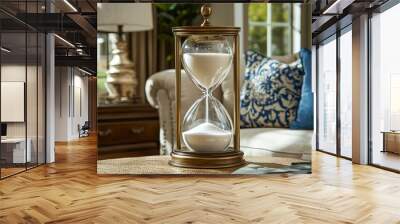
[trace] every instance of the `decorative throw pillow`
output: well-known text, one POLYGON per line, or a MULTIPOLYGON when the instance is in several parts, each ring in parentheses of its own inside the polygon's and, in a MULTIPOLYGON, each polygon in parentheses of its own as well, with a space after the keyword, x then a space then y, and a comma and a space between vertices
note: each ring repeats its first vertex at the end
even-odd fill
POLYGON ((245 56, 246 62, 246 71, 243 85, 241 89, 240 100, 240 108, 241 127, 245 128, 264 127, 289 127, 290 123, 296 119, 297 111, 301 95, 301 91, 304 74, 302 64, 300 59, 290 64, 285 64, 252 51, 247 51, 245 56))
POLYGON ((301 129, 312 130, 314 127, 314 105, 312 87, 311 61, 311 51, 308 49, 302 48, 299 53, 302 63, 304 72, 304 76, 302 88, 302 93, 298 108, 296 120, 290 124, 290 128, 295 129, 301 129))

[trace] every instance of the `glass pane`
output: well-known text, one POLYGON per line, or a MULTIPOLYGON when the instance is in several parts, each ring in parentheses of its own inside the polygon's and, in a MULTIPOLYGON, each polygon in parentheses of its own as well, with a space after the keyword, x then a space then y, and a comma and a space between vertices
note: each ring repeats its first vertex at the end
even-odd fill
POLYGON ((257 51, 261 53, 266 54, 267 46, 266 47, 267 41, 267 28, 263 26, 250 26, 249 30, 249 34, 248 39, 249 49, 252 50, 257 51))
POLYGON ((400 101, 398 97, 400 94, 400 74, 391 74, 390 79, 390 121, 391 119, 390 125, 390 129, 393 130, 400 130, 400 101))
POLYGON ((273 3, 275 4, 270 4, 271 8, 271 18, 272 22, 279 22, 288 23, 290 20, 290 7, 291 5, 287 3, 273 3))
POLYGON ((27 130, 27 144, 28 156, 30 157, 27 164, 28 168, 33 167, 37 165, 37 160, 38 156, 37 151, 37 129, 38 125, 37 114, 37 99, 38 95, 37 82, 38 69, 37 65, 38 61, 38 48, 37 50, 38 42, 38 36, 36 32, 27 32, 27 54, 27 69, 26 92, 27 90, 26 99, 26 103, 27 105, 26 110, 27 122, 26 120, 27 130))
POLYGON ((264 3, 256 3, 254 4, 249 4, 248 9, 248 15, 249 21, 251 21, 262 22, 267 20, 267 7, 268 5, 264 3))
POLYGON ((293 5, 292 3, 293 13, 293 20, 292 25, 293 23, 293 28, 299 30, 301 29, 301 20, 302 8, 302 4, 298 3, 294 3, 293 5))
POLYGON ((26 161, 30 159, 30 151, 26 152, 26 143, 25 102, 26 76, 26 36, 25 32, 13 33, 10 32, 6 33, 3 32, 1 36, 1 44, 3 48, 8 50, 1 50, 2 57, 1 66, 1 116, 2 130, 1 149, 2 173, 2 177, 8 176, 25 170, 26 161))
POLYGON ((107 52, 109 51, 107 49, 108 45, 108 41, 107 34, 103 33, 98 33, 97 38, 97 46, 98 52, 97 50, 98 66, 98 70, 106 71, 108 66, 108 59, 107 61, 108 56, 107 52))
MULTIPOLYGON (((26 126, 27 136, 26 140, 27 148, 27 168, 29 168, 37 166, 38 161, 38 141, 37 137, 38 127, 38 110, 37 106, 38 102, 38 90, 37 85, 38 77, 38 34, 36 30, 28 29, 27 32, 27 54, 26 87, 26 126)), ((37 1, 32 2, 27 2, 27 6, 26 11, 31 16, 39 11, 39 6, 37 1)), ((27 17, 31 20, 38 20, 38 16, 32 16, 34 17, 27 17)), ((39 21, 37 21, 31 21, 35 23, 39 21)))
POLYGON ((38 37, 39 38, 38 43, 38 80, 37 78, 38 86, 38 142, 38 164, 42 164, 45 163, 45 152, 46 154, 45 147, 45 98, 45 65, 46 55, 45 48, 46 40, 44 34, 39 34, 38 37))
POLYGON ((108 67, 108 62, 110 55, 111 44, 108 37, 108 34, 102 33, 98 33, 97 38, 97 92, 97 100, 98 104, 102 104, 105 100, 107 95, 107 91, 105 87, 106 76, 108 67))
MULTIPOLYGON (((117 34, 113 33, 109 33, 108 35, 107 33, 107 37, 108 43, 107 41, 106 50, 108 47, 108 60, 109 62, 112 58, 112 52, 114 48, 115 50, 115 45, 117 42, 117 34)), ((124 35, 123 38, 126 38, 126 35, 124 35)))
POLYGON ((273 56, 281 56, 290 54, 290 35, 289 28, 287 27, 273 27, 272 30, 272 42, 271 51, 273 56))
POLYGON ((325 151, 332 153, 336 153, 336 41, 334 40, 326 44, 319 47, 318 51, 318 149, 325 151))
POLYGON ((398 42, 400 38, 400 32, 392 27, 397 27, 400 20, 400 5, 397 5, 384 12, 373 16, 371 20, 372 38, 372 52, 374 52, 371 56, 372 63, 371 86, 371 115, 372 153, 372 163, 400 171, 400 115, 399 111, 400 79, 400 70, 398 56, 400 49, 398 42))
POLYGON ((341 137, 341 155, 350 158, 352 157, 352 32, 350 31, 340 36, 340 66, 341 70, 340 75, 340 105, 341 137))
POLYGON ((292 30, 293 34, 293 41, 292 39, 293 51, 294 53, 299 52, 301 48, 301 4, 293 4, 293 20, 292 24, 293 24, 292 30))

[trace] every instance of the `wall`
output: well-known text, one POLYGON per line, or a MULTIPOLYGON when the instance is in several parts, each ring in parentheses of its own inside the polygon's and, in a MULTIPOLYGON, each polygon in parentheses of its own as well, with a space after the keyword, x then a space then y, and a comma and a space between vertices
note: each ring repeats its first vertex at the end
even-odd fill
MULTIPOLYGON (((6 122, 7 126, 7 138, 23 138, 27 137, 30 149, 30 153, 31 157, 28 161, 32 163, 27 166, 38 163, 44 163, 44 152, 45 148, 44 137, 45 133, 44 126, 45 125, 43 112, 44 108, 44 76, 41 66, 32 65, 32 61, 27 65, 19 63, 11 63, 7 62, 1 65, 1 82, 24 82, 26 86, 26 91, 25 100, 26 106, 22 107, 23 113, 26 113, 26 120, 23 122, 6 122)), ((10 108, 1 108, 1 110, 7 110, 10 108)), ((9 112, 13 111, 6 111, 9 112)))
POLYGON ((68 141, 69 126, 68 122, 69 112, 69 82, 69 78, 70 80, 69 73, 69 67, 56 67, 55 70, 55 141, 68 141))
POLYGON ((210 21, 211 25, 218 26, 233 26, 234 24, 234 4, 220 3, 212 3, 211 5, 212 11, 213 9, 212 14, 210 18, 210 21))
POLYGON ((88 121, 88 104, 89 106, 88 97, 88 77, 86 76, 76 68, 66 67, 56 67, 55 86, 55 141, 67 141, 79 138, 78 125, 83 125, 85 121, 88 121))
POLYGON ((74 94, 73 99, 72 117, 73 117, 71 125, 72 127, 72 134, 73 138, 75 138, 79 136, 78 127, 77 129, 78 124, 83 125, 87 120, 88 122, 88 104, 89 106, 88 97, 88 77, 84 76, 84 77, 80 75, 83 73, 79 73, 74 75, 74 83, 73 81, 74 90, 72 94, 74 94))
MULTIPOLYGON (((2 65, 1 80, 2 82, 11 81, 16 81, 28 83, 27 86, 27 112, 28 138, 30 133, 36 133, 36 124, 37 116, 36 112, 37 104, 36 86, 37 80, 29 74, 35 73, 36 76, 36 67, 31 66, 25 67, 25 65, 16 65, 18 64, 11 65, 2 65), (28 82, 25 81, 26 70, 27 68, 28 76, 28 82)), ((11 123, 7 123, 7 137, 25 137, 25 122, 13 122, 11 123)), ((2 108, 2 110, 6 110, 8 108, 2 108)), ((37 105, 40 107, 43 105, 37 105)))

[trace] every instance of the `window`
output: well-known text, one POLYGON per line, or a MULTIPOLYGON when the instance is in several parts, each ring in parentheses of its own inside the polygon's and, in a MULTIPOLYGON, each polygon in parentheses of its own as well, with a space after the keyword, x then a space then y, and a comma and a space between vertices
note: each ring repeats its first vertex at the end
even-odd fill
POLYGON ((318 144, 317 146, 319 150, 331 153, 349 159, 352 157, 352 26, 350 25, 340 30, 339 35, 334 35, 323 41, 319 44, 318 51, 318 59, 317 63, 318 69, 318 107, 317 111, 318 115, 318 128, 317 137, 318 144))
MULTIPOLYGON (((44 163, 46 158, 45 133, 45 123, 46 117, 45 108, 45 82, 46 38, 44 33, 29 26, 19 21, 3 10, 0 13, 2 23, 0 25, 0 93, 1 135, 2 139, 0 146, 0 179, 4 178, 37 166, 44 163)), ((18 3, 19 10, 18 15, 22 18, 28 13, 36 14, 42 12, 41 7, 37 7, 43 3, 39 1, 31 2, 21 2, 18 3)), ((0 8, 9 6, 9 3, 1 1, 0 8)))
POLYGON ((353 157, 352 156, 352 35, 351 26, 349 26, 350 30, 342 34, 339 39, 340 51, 340 116, 340 155, 349 158, 353 157))
POLYGON ((301 4, 279 3, 270 4, 260 3, 256 4, 249 4, 248 13, 248 49, 257 51, 268 56, 279 56, 291 54, 300 50, 301 26, 301 4))
POLYGON ((400 130, 400 102, 399 98, 400 94, 400 70, 399 73, 391 74, 390 77, 390 118, 389 116, 390 122, 390 130, 400 130))
POLYGON ((102 33, 98 33, 97 36, 97 100, 98 104, 102 104, 104 102, 107 95, 107 91, 105 86, 107 71, 109 67, 109 62, 111 59, 111 51, 112 47, 111 46, 116 36, 115 34, 102 33))
POLYGON ((337 134, 336 115, 336 79, 337 75, 336 64, 336 38, 335 35, 332 39, 320 45, 318 49, 318 57, 317 61, 318 67, 318 105, 318 130, 317 134, 318 140, 318 149, 327 152, 336 154, 336 138, 337 134))
POLYGON ((374 14, 371 20, 371 76, 370 83, 371 87, 370 110, 370 119, 371 123, 370 128, 372 147, 371 155, 372 164, 389 168, 391 169, 400 170, 400 157, 398 153, 400 133, 391 133, 391 131, 400 131, 400 105, 399 101, 400 89, 400 70, 398 56, 400 49, 398 42, 400 38, 400 34, 399 30, 393 28, 398 26, 398 21, 400 21, 400 6, 399 4, 379 14, 374 14), (384 136, 383 132, 387 132, 384 136))
POLYGON ((98 48, 97 55, 97 62, 98 60, 97 66, 98 70, 103 71, 107 70, 108 66, 108 52, 107 54, 108 48, 108 34, 104 33, 98 33, 97 38, 97 50, 98 48))

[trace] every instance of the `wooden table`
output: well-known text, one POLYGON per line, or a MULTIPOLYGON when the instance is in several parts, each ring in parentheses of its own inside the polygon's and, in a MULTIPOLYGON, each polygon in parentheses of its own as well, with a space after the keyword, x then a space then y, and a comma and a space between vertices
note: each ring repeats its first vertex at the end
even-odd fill
POLYGON ((5 160, 5 163, 12 164, 23 164, 27 162, 31 162, 32 151, 31 149, 32 145, 32 141, 31 138, 15 138, 7 137, 2 139, 1 138, 2 152, 2 158, 0 158, 5 160))
POLYGON ((144 156, 140 157, 120 158, 111 159, 98 160, 97 165, 97 170, 98 174, 117 174, 140 175, 144 175, 165 174, 169 175, 174 174, 250 174, 262 174, 281 173, 294 172, 307 173, 311 172, 310 163, 296 158, 275 157, 253 156, 245 157, 247 164, 241 167, 218 169, 200 169, 182 168, 170 166, 168 163, 170 156, 144 156), (308 166, 310 169, 306 170, 308 166), (297 167, 298 164, 301 167, 297 167))

